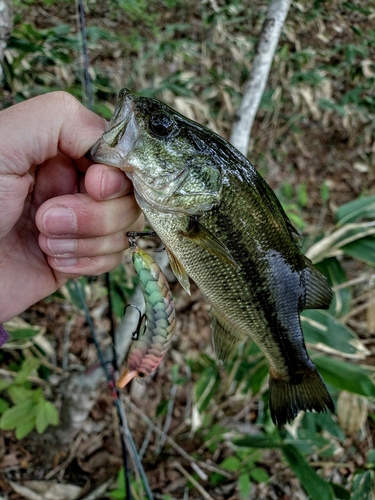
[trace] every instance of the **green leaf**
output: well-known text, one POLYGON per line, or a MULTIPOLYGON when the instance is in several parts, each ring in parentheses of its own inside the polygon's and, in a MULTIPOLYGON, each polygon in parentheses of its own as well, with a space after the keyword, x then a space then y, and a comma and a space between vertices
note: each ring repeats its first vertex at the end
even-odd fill
POLYGON ((312 500, 334 500, 334 496, 330 485, 321 478, 318 475, 309 465, 301 453, 291 444, 285 444, 282 448, 283 455, 291 468, 312 500))
POLYGON ((363 197, 347 203, 338 208, 336 215, 336 219, 340 227, 344 224, 354 222, 358 220, 365 219, 375 219, 375 195, 370 195, 372 196, 363 197))
POLYGON ((301 322, 306 341, 313 344, 322 343, 339 352, 354 354, 357 352, 356 343, 358 347, 359 342, 354 332, 340 322, 327 311, 321 310, 310 310, 302 312, 301 316, 301 322))
POLYGON ((238 458, 234 456, 230 456, 223 460, 220 465, 221 468, 230 471, 238 471, 240 467, 241 463, 241 462, 238 458))
POLYGON ((13 383, 4 379, 0 379, 0 391, 1 391, 8 388, 8 387, 13 383))
POLYGON ((370 377, 373 373, 373 372, 351 361, 343 361, 331 357, 321 356, 313 357, 314 362, 325 381, 330 384, 340 389, 344 390, 368 397, 375 397, 375 386, 370 377))
POLYGON ((57 425, 59 420, 58 412, 57 411, 53 404, 48 401, 44 400, 39 402, 37 406, 36 413, 36 420, 35 422, 36 428, 39 434, 42 434, 50 424, 57 425))
POLYGON ((375 449, 370 449, 367 454, 367 463, 370 464, 372 465, 370 466, 375 466, 375 449))
MULTIPOLYGON (((334 287, 347 282, 347 277, 345 272, 339 261, 336 257, 330 257, 318 263, 316 266, 327 278, 331 286, 334 287)), ((329 310, 334 316, 339 317, 348 313, 351 307, 351 303, 352 295, 350 286, 335 291, 332 302, 329 310)))
POLYGON ((280 441, 269 435, 262 434, 250 435, 243 438, 233 440, 233 445, 241 447, 260 448, 280 448, 281 446, 280 441))
POLYGON ((268 482, 269 480, 269 476, 267 472, 262 468, 258 467, 255 467, 249 470, 251 476, 255 481, 259 483, 264 482, 268 482))
POLYGON ((371 222, 358 222, 354 223, 348 224, 340 227, 331 233, 325 236, 321 239, 317 241, 306 250, 306 256, 315 263, 318 263, 327 258, 335 255, 342 250, 342 248, 351 243, 358 240, 375 234, 375 223, 371 222))
POLYGON ((8 332, 10 337, 10 341, 30 339, 40 333, 42 329, 41 327, 29 325, 27 326, 23 326, 11 325, 11 323, 6 324, 6 329, 8 332))
POLYGON ((245 474, 242 474, 238 477, 237 484, 241 500, 248 500, 250 492, 251 492, 251 483, 250 478, 248 474, 244 473, 245 474))
POLYGON ((352 494, 350 498, 352 500, 373 500, 374 496, 375 479, 374 471, 366 471, 366 472, 355 475, 353 481, 352 494))
POLYGON ((0 398, 0 414, 4 413, 9 407, 9 405, 7 401, 2 398, 0 398))
POLYGON ((24 422, 16 428, 16 430, 15 434, 17 439, 22 439, 27 435, 33 430, 35 426, 35 421, 33 420, 29 420, 31 421, 26 421, 24 422))
POLYGON ((8 388, 8 393, 12 401, 15 405, 19 404, 27 400, 32 400, 32 392, 34 392, 23 385, 13 385, 8 388))
POLYGON ((13 430, 27 422, 32 421, 34 422, 35 416, 35 405, 31 400, 27 400, 23 402, 16 405, 11 408, 7 409, 3 414, 0 420, 0 427, 4 430, 13 430))
POLYGON ((20 384, 24 383, 29 375, 40 366, 40 362, 37 358, 31 357, 30 358, 26 358, 22 364, 21 368, 14 382, 16 384, 20 384))
POLYGON ((371 236, 368 236, 355 241, 344 246, 342 250, 344 254, 367 264, 370 266, 375 267, 375 237, 371 236))

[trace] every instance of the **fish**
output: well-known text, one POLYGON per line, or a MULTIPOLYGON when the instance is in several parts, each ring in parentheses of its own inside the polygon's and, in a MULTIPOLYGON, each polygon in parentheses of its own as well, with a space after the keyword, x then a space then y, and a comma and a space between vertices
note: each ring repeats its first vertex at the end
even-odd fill
POLYGON ((134 378, 143 378, 155 371, 165 356, 170 346, 176 323, 175 307, 171 291, 168 282, 157 263, 145 252, 134 244, 131 248, 133 265, 138 276, 141 289, 146 303, 145 322, 144 331, 140 332, 138 339, 134 341, 129 350, 126 361, 126 367, 115 383, 118 388, 123 388, 134 378))
POLYGON ((299 236, 271 188, 248 160, 225 139, 200 124, 185 117, 159 100, 132 95, 125 87, 119 93, 116 109, 102 136, 90 149, 89 156, 93 161, 121 168, 132 181, 137 202, 151 225, 162 241, 168 254, 171 268, 184 289, 189 293, 191 278, 211 303, 212 344, 218 360, 225 362, 245 339, 251 338, 263 352, 269 363, 269 402, 271 418, 276 425, 280 426, 292 421, 300 411, 334 411, 334 404, 321 376, 308 354, 302 332, 300 314, 305 309, 328 308, 332 299, 332 290, 325 277, 302 252, 299 246, 299 236))

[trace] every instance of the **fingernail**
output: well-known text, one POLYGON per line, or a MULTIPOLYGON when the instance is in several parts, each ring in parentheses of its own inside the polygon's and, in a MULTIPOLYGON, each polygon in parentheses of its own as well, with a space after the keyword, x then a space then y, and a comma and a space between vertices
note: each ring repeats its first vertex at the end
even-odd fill
POLYGON ((65 267, 69 267, 73 266, 77 264, 78 260, 77 258, 56 258, 54 259, 56 267, 60 267, 58 268, 65 267))
POLYGON ((47 240, 47 245, 50 252, 54 255, 66 255, 72 253, 76 250, 77 244, 77 240, 71 239, 51 239, 51 238, 47 240))
POLYGON ((102 178, 100 194, 103 199, 107 199, 114 196, 120 192, 124 189, 126 183, 126 179, 124 175, 121 171, 117 170, 109 170, 104 173, 102 178))
POLYGON ((42 224, 45 229, 49 234, 58 235, 62 235, 71 234, 75 233, 77 229, 77 225, 75 217, 73 211, 67 207, 60 205, 54 205, 46 211, 43 217, 42 224))

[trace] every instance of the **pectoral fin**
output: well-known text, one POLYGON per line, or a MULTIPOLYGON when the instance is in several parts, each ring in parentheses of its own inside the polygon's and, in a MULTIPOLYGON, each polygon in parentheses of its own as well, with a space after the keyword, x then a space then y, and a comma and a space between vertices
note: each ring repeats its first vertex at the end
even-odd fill
POLYGON ((171 251, 167 247, 166 250, 171 268, 174 274, 183 288, 189 295, 191 294, 190 289, 190 283, 188 275, 184 267, 171 251))
POLYGON ((211 315, 212 319, 211 323, 212 333, 212 340, 215 353, 218 360, 223 361, 227 360, 235 351, 241 342, 245 339, 245 335, 240 332, 224 319, 213 309, 211 309, 211 315))
POLYGON ((214 235, 201 224, 194 218, 190 216, 189 223, 189 227, 187 231, 181 231, 181 235, 187 238, 191 241, 200 246, 215 256, 220 258, 226 262, 236 267, 239 267, 236 261, 235 261, 227 247, 214 235))

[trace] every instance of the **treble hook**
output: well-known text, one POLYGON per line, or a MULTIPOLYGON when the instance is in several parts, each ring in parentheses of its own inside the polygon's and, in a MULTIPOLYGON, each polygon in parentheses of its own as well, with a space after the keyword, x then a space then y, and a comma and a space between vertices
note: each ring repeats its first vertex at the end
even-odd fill
POLYGON ((130 231, 125 234, 128 238, 130 247, 133 248, 136 246, 136 239, 139 237, 145 236, 149 237, 153 237, 157 236, 157 233, 152 231, 144 231, 142 232, 130 231))
POLYGON ((138 322, 135 331, 132 332, 132 336, 131 339, 136 341, 139 340, 140 332, 143 326, 143 330, 142 335, 147 325, 147 321, 146 317, 135 304, 129 304, 125 306, 124 312, 124 316, 128 307, 131 307, 137 310, 139 314, 139 317, 138 322))

